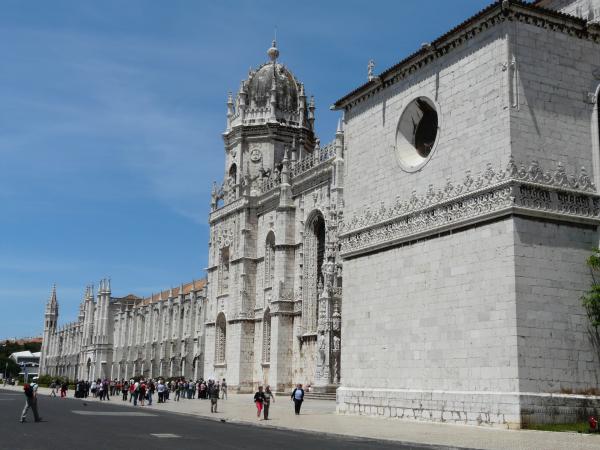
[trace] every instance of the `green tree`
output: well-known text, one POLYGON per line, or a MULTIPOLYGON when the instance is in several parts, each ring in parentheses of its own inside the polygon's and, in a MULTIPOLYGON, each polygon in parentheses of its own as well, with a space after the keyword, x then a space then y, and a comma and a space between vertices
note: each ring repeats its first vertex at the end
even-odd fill
POLYGON ((9 358, 8 356, 0 355, 0 372, 3 373, 6 371, 5 377, 15 377, 19 374, 20 370, 21 370, 19 366, 14 360, 9 358))
POLYGON ((594 250, 594 253, 588 257, 586 262, 591 271, 593 281, 589 291, 582 296, 582 303, 586 310, 591 325, 597 333, 600 323, 600 285, 595 276, 600 273, 600 248, 594 250))

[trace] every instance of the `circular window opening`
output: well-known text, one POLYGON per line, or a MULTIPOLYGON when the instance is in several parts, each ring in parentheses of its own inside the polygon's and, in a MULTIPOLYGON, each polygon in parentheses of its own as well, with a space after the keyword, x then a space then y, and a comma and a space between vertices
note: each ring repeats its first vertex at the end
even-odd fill
POLYGON ((396 147, 401 165, 406 170, 413 171, 419 169, 423 164, 429 160, 435 145, 438 135, 438 115, 436 106, 433 101, 426 97, 417 97, 409 103, 402 113, 398 126, 396 141, 396 147))

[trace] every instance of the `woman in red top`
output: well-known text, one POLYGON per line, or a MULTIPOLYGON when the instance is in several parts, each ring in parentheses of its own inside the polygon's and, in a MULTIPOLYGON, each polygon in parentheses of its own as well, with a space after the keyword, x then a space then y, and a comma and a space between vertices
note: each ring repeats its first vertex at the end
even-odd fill
POLYGON ((259 386, 257 391, 254 396, 254 400, 257 410, 257 417, 261 418, 260 417, 261 413, 262 412, 265 399, 265 395, 263 391, 263 387, 259 386))

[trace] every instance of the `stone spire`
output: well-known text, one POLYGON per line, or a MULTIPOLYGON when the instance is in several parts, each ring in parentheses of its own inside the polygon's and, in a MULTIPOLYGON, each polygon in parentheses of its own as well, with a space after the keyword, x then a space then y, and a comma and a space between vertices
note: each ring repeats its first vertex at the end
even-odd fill
POLYGON ((53 284, 50 296, 47 302, 46 309, 46 314, 58 314, 58 306, 56 288, 56 284, 53 284))

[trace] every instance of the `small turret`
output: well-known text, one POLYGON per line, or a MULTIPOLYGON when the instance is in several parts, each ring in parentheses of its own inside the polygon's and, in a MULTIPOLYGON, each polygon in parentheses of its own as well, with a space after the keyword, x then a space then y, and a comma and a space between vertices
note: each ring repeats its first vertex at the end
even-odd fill
POLYGON ((227 103, 227 130, 228 132, 231 128, 231 122, 234 115, 234 106, 232 93, 231 90, 228 94, 227 103))
POLYGON ((306 97, 304 89, 304 84, 300 82, 299 87, 299 94, 298 96, 299 108, 300 126, 303 127, 306 125, 306 119, 305 115, 306 105, 306 97))
POLYGON ((309 110, 308 114, 308 118, 309 124, 311 129, 314 129, 315 114, 315 101, 314 96, 311 96, 309 105, 308 110, 309 110))

